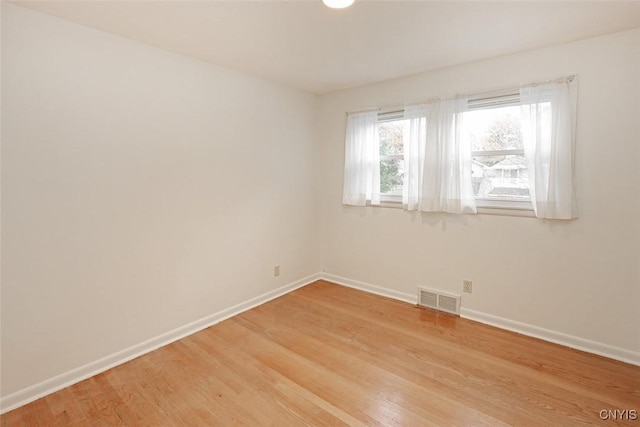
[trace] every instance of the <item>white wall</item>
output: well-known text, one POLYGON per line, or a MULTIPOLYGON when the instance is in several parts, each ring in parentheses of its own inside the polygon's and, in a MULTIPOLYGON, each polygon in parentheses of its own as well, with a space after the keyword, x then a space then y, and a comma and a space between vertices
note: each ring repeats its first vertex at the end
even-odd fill
POLYGON ((563 334, 618 348, 631 357, 640 356, 640 157, 639 124, 640 29, 570 44, 473 63, 331 94, 321 98, 319 135, 325 166, 321 263, 327 273, 413 295, 419 285, 445 290, 462 294, 462 279, 473 280, 473 293, 463 295, 463 308, 563 334), (344 151, 345 113, 376 106, 390 106, 464 93, 480 92, 568 75, 579 74, 577 149, 580 219, 568 222, 515 217, 479 215, 416 214, 397 209, 349 207, 341 205, 344 151))
POLYGON ((315 235, 317 216, 311 189, 315 183, 313 134, 315 97, 291 89, 60 20, 2 2, 2 397, 302 278, 318 271, 315 235), (272 278, 273 264, 281 265, 281 277, 272 278))
POLYGON ((474 280, 474 293, 463 298, 465 308, 640 353, 640 145, 638 141, 638 90, 640 30, 461 66, 327 95, 320 98, 3 3, 2 8, 2 398, 16 392, 307 276, 319 270, 413 295, 419 284, 459 293, 463 279, 474 280), (568 223, 496 216, 421 215, 394 209, 343 207, 341 200, 345 111, 504 87, 575 73, 580 75, 578 158, 580 219, 568 223), (283 276, 272 279, 272 266, 280 263, 283 276))

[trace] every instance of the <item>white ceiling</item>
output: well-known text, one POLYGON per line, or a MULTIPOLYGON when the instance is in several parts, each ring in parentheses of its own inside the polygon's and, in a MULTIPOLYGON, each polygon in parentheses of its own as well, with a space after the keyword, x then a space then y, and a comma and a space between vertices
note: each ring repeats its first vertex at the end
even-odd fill
POLYGON ((640 27, 640 2, 526 1, 491 2, 479 1, 375 1, 357 0, 354 6, 344 10, 332 10, 323 6, 320 0, 276 1, 237 1, 54 1, 16 2, 23 6, 168 50, 283 83, 290 86, 319 94, 477 60, 586 38, 633 28, 640 27))

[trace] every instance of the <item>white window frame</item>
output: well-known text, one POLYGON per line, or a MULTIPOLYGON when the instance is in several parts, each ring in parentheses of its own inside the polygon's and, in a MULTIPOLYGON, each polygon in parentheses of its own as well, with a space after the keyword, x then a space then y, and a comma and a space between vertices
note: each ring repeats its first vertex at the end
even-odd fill
MULTIPOLYGON (((521 106, 519 90, 509 90, 507 91, 497 91, 470 97, 468 103, 468 111, 502 107, 503 106, 521 106)), ((489 213, 499 210, 504 214, 510 211, 517 215, 520 212, 527 213, 527 211, 533 212, 533 207, 530 198, 508 199, 499 200, 492 198, 475 197, 476 207, 487 213, 489 213)), ((404 108, 400 107, 396 107, 378 111, 378 124, 390 121, 400 120, 404 119, 404 108)), ((511 150, 475 151, 470 152, 472 157, 518 155, 525 156, 524 149, 510 149, 511 150)), ((380 201, 390 206, 402 204, 402 196, 385 193, 380 193, 380 201)), ((380 155, 380 161, 388 159, 404 159, 404 154, 402 155, 380 155)))
MULTIPOLYGON (((468 103, 468 111, 480 110, 510 106, 521 106, 519 90, 509 90, 507 91, 498 91, 479 95, 469 98, 468 103)), ((476 208, 501 209, 520 211, 529 211, 533 212, 533 206, 530 198, 509 199, 499 200, 492 198, 475 197, 476 208)), ((471 157, 517 155, 524 156, 526 152, 522 149, 497 150, 489 151, 471 151, 471 157)))

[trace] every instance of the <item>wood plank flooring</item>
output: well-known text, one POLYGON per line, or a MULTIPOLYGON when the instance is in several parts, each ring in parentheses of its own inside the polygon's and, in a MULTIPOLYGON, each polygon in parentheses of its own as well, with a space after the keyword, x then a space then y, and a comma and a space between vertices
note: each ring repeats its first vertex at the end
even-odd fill
POLYGON ((455 317, 325 282, 319 281, 120 366, 3 415, 1 426, 210 426, 214 425, 333 426, 346 425, 421 426, 514 425, 521 426, 640 425, 629 412, 624 420, 600 420, 600 410, 640 410, 640 368, 455 317))

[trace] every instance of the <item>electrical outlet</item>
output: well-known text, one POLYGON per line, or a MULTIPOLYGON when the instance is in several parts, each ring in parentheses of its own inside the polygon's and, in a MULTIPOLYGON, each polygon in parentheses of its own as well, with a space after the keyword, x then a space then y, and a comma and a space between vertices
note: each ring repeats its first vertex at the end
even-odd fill
POLYGON ((468 293, 472 293, 472 281, 470 280, 463 280, 463 292, 468 293))
POLYGON ((278 277, 280 274, 280 267, 279 265, 275 265, 273 268, 273 277, 278 277))

